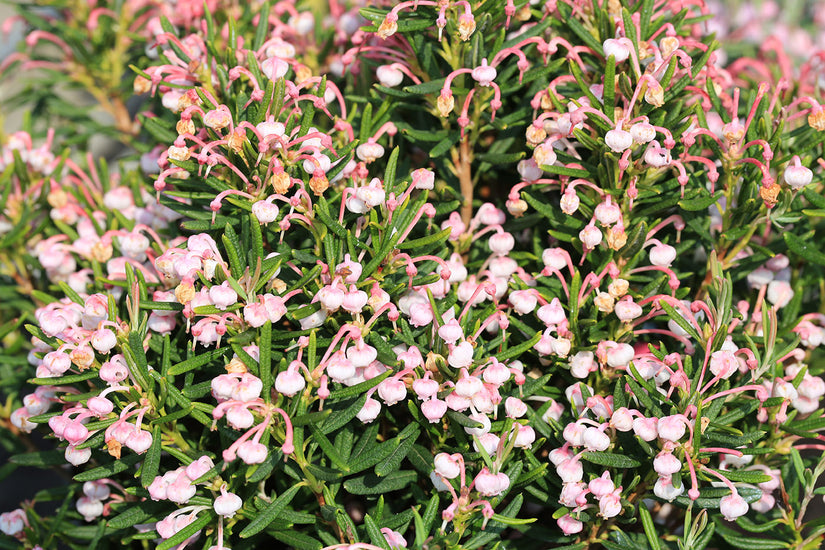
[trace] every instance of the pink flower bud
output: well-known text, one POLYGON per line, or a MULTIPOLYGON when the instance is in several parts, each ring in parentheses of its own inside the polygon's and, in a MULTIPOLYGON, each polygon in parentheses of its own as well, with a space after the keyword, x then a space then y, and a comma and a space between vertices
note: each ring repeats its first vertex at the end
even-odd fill
POLYGON ((269 318, 263 303, 257 302, 255 303, 251 303, 244 306, 243 315, 244 321, 253 328, 257 328, 263 326, 269 318))
POLYGON ((648 143, 654 140, 656 135, 656 129, 651 124, 642 122, 631 125, 630 134, 635 142, 641 144, 648 143))
POLYGON ((766 514, 774 508, 776 501, 774 497, 768 493, 763 493, 761 497, 758 501, 754 502, 749 506, 755 510, 761 513, 766 514))
POLYGON ((350 360, 345 357, 344 353, 339 350, 332 354, 332 355, 327 362, 325 370, 331 379, 337 382, 342 383, 356 375, 356 368, 350 360))
POLYGON ((470 398, 460 396, 454 392, 450 392, 445 399, 445 401, 450 409, 456 411, 461 412, 469 408, 472 402, 470 398))
POLYGON ((658 423, 658 435, 659 437, 668 441, 677 442, 684 436, 686 429, 685 421, 683 417, 674 415, 661 418, 658 423))
POLYGON ((608 350, 606 354, 606 361, 609 366, 614 368, 625 367, 632 361, 635 354, 633 347, 628 344, 622 343, 616 345, 608 350))
POLYGON ((720 511, 725 519, 728 521, 732 521, 741 516, 745 515, 748 511, 749 507, 747 503, 735 490, 732 494, 721 498, 720 503, 720 511))
POLYGON ((289 64, 284 60, 278 57, 270 57, 261 61, 261 71, 269 80, 276 81, 285 76, 289 69, 289 64))
POLYGON ((104 328, 93 332, 91 339, 91 346, 97 351, 103 354, 107 354, 117 345, 117 338, 113 331, 107 328, 104 328))
POLYGON ((494 254, 501 256, 508 254, 514 247, 515 243, 514 238, 510 233, 504 232, 498 232, 491 236, 488 242, 489 247, 494 254))
POLYGON ((401 401, 406 398, 407 391, 404 382, 395 378, 389 378, 378 384, 377 392, 387 406, 391 406, 401 401))
POLYGON ((363 143, 356 148, 356 156, 361 160, 367 163, 371 163, 384 155, 384 147, 377 143, 368 141, 363 143))
POLYGON ((616 303, 614 307, 614 311, 617 317, 623 322, 630 322, 641 316, 643 313, 642 307, 635 303, 630 296, 627 296, 616 303))
POLYGON ((521 399, 510 396, 505 401, 505 408, 506 416, 510 418, 519 418, 525 415, 527 411, 527 406, 521 399))
POLYGON ((209 290, 209 298, 213 305, 222 311, 238 302, 238 296, 234 289, 231 288, 228 281, 224 281, 221 285, 214 285, 209 290))
POLYGON ((472 345, 466 340, 453 347, 453 348, 448 355, 448 364, 454 368, 464 368, 470 366, 473 361, 473 355, 474 351, 472 345))
POLYGON ((478 413, 469 414, 470 419, 481 424, 481 426, 476 428, 464 427, 465 432, 471 436, 481 437, 484 434, 489 432, 491 428, 491 422, 486 414, 478 413))
POLYGON ((619 153, 623 152, 632 146, 633 142, 633 136, 628 132, 619 128, 615 128, 608 131, 605 135, 605 144, 614 152, 619 153))
POLYGON ((538 309, 537 314, 540 320, 548 326, 556 326, 566 322, 566 315, 562 305, 558 298, 553 298, 550 303, 542 306, 538 309))
POLYGON ((610 38, 603 42, 603 50, 606 58, 613 54, 616 63, 620 63, 628 59, 630 55, 632 44, 628 44, 629 40, 625 38, 615 39, 610 38))
POLYGON ((558 465, 557 464, 556 470, 563 483, 576 483, 581 481, 583 476, 583 467, 580 461, 573 458, 565 460, 558 465))
POLYGON ((485 57, 482 61, 481 65, 473 69, 471 75, 474 80, 479 83, 480 86, 485 87, 489 87, 498 74, 494 67, 488 65, 487 59, 485 57))
POLYGON ((631 412, 625 406, 615 410, 611 418, 610 425, 619 431, 623 432, 627 432, 633 429, 633 418, 631 412))
POLYGON ((302 391, 306 386, 306 381, 297 368, 293 369, 289 368, 285 371, 281 371, 276 377, 275 382, 275 388, 278 393, 291 397, 302 391))
POLYGON ((571 459, 575 454, 567 446, 559 448, 554 449, 549 452, 548 457, 550 461, 554 466, 558 466, 567 459, 571 459))
POLYGON ((599 501, 599 515, 605 518, 615 517, 621 513, 622 508, 619 489, 618 489, 613 492, 603 496, 599 501))
POLYGON ((441 400, 435 397, 434 397, 425 401, 421 404, 421 410, 423 415, 427 418, 430 423, 438 423, 446 413, 448 408, 446 401, 441 400))
POLYGON ((238 401, 249 402, 254 400, 259 397, 263 388, 262 381, 251 373, 246 372, 242 374, 240 380, 236 383, 232 389, 231 398, 238 401))
POLYGON ((31 433, 38 425, 29 421, 29 417, 32 416, 25 407, 21 407, 12 412, 10 419, 12 425, 26 433, 31 433))
POLYGON ((196 493, 196 488, 186 476, 179 474, 168 486, 166 490, 166 498, 171 501, 177 504, 183 504, 189 501, 196 493))
POLYGON ((434 459, 435 472, 447 479, 453 479, 459 476, 461 469, 461 462, 451 455, 442 452, 436 455, 434 459))
POLYGON ((433 321, 433 311, 431 305, 428 303, 416 303, 410 306, 410 324, 416 327, 421 327, 430 325, 433 321))
POLYGON ((799 385, 798 390, 799 395, 809 399, 819 400, 825 393, 825 382, 822 378, 806 375, 799 385))
POLYGON ((467 373, 466 369, 462 369, 461 376, 455 385, 455 393, 460 396, 470 398, 476 393, 481 391, 484 389, 483 382, 477 377, 471 376, 467 373))
POLYGON ((594 353, 591 351, 579 351, 570 358, 569 362, 571 375, 579 379, 587 378, 591 372, 598 370, 598 367, 594 359, 594 353))
POLYGON ((83 484, 83 494, 92 499, 97 500, 106 500, 112 492, 107 484, 101 481, 88 481, 83 484))
POLYGON ((413 171, 411 175, 412 177, 412 184, 416 189, 425 190, 432 190, 434 186, 435 175, 433 171, 425 168, 420 168, 413 171))
POLYGON ((96 415, 100 417, 106 416, 113 411, 114 406, 112 402, 105 397, 95 396, 87 399, 87 408, 96 415))
POLYGON ((385 527, 380 529, 388 545, 390 546, 391 550, 396 550, 404 548, 407 548, 407 542, 400 533, 385 527))
POLYGON ((485 382, 495 385, 497 387, 506 382, 510 379, 511 373, 509 369, 505 365, 494 359, 484 370, 482 375, 485 382))
POLYGON ((501 441, 501 438, 495 434, 489 432, 473 439, 473 447, 477 452, 481 452, 480 449, 483 448, 489 456, 494 457, 501 441))
POLYGON ((74 446, 68 445, 64 454, 65 459, 72 465, 77 466, 87 463, 91 457, 91 449, 89 448, 79 449, 74 446))
POLYGON ((492 474, 486 466, 479 472, 474 481, 474 486, 480 495, 489 497, 498 496, 508 488, 510 484, 509 478, 504 473, 492 474))
POLYGON ((453 344, 464 337, 463 330, 457 320, 453 319, 448 321, 438 329, 438 334, 446 343, 453 344))
POLYGON ((238 510, 242 507, 243 503, 240 497, 233 493, 227 492, 225 487, 221 487, 221 495, 214 500, 213 507, 217 514, 224 517, 229 518, 233 517, 238 510))
POLYGON ((379 66, 376 70, 376 77, 381 85, 390 88, 397 86, 403 82, 404 74, 401 70, 400 71, 394 63, 390 65, 385 65, 379 66))
POLYGON ((654 470, 661 476, 669 476, 678 472, 681 470, 682 466, 681 462, 670 452, 660 452, 653 461, 654 470))
POLYGON ((658 141, 652 141, 647 147, 644 158, 646 163, 654 168, 663 168, 671 163, 672 160, 669 149, 665 149, 660 146, 658 141))
POLYGON ((594 217, 601 225, 606 226, 612 225, 621 219, 621 208, 609 199, 596 206, 594 213, 594 217))
POLYGON ((343 262, 335 266, 335 274, 343 277, 346 284, 356 284, 362 273, 362 268, 361 264, 350 259, 350 255, 346 254, 343 262))
POLYGON ((367 344, 362 338, 358 338, 355 342, 355 345, 347 348, 346 353, 346 358, 356 367, 366 367, 376 360, 377 356, 377 350, 373 347, 367 344))
POLYGON ((46 354, 43 358, 43 364, 49 372, 55 376, 59 376, 63 374, 71 368, 71 359, 66 353, 55 351, 53 351, 46 354))
POLYGON ((637 417, 633 421, 633 432, 644 441, 653 441, 658 435, 657 425, 659 420, 656 417, 648 418, 637 417))
POLYGON ((799 165, 790 165, 785 170, 783 174, 783 179, 792 189, 797 190, 801 189, 811 183, 813 176, 813 172, 806 167, 799 165))
POLYGON ((660 476, 654 486, 654 494, 663 500, 672 501, 677 497, 684 493, 684 484, 677 488, 672 484, 672 477, 668 475, 669 476, 660 476))
POLYGON ((769 302, 779 308, 786 306, 790 302, 794 295, 794 291, 789 283, 785 281, 773 280, 768 284, 766 296, 769 302))
POLYGON ((64 427, 63 426, 62 437, 71 445, 77 445, 82 442, 88 437, 89 433, 88 429, 79 421, 74 420, 66 423, 64 427))
POLYGON ((650 263, 655 266, 666 267, 670 267, 676 257, 677 253, 675 248, 669 245, 663 244, 657 244, 651 248, 649 252, 650 263))
POLYGON ((605 451, 610 445, 610 438, 601 429, 594 427, 589 427, 583 430, 582 441, 586 449, 592 451, 605 451))
POLYGON ((94 499, 84 495, 83 497, 79 498, 76 504, 77 511, 84 517, 85 521, 90 522, 101 516, 104 510, 104 505, 100 500, 94 499))
POLYGON ((210 469, 214 467, 214 462, 207 456, 201 456, 201 457, 189 464, 185 470, 185 475, 193 482, 207 473, 210 469))
POLYGON ((151 432, 144 430, 138 430, 130 436, 126 442, 125 445, 138 454, 143 454, 152 446, 152 436, 151 432))
POLYGON ((425 400, 435 396, 439 389, 439 383, 431 378, 421 378, 413 381, 412 386, 414 392, 415 392, 419 399, 425 400))
POLYGON ((568 215, 571 215, 578 211, 580 200, 573 186, 569 186, 562 195, 560 199, 560 207, 563 212, 568 215))
POLYGON ((517 165, 517 170, 519 174, 525 182, 532 182, 536 181, 542 177, 543 173, 542 169, 537 165, 534 159, 531 158, 520 161, 517 165))
POLYGON ((11 536, 16 536, 20 535, 28 524, 27 516, 22 509, 17 509, 10 512, 0 514, 0 531, 5 534, 11 536))
POLYGON ((711 354, 710 362, 709 363, 710 370, 714 375, 723 379, 727 379, 738 370, 739 364, 737 359, 731 351, 724 350, 720 350, 711 354))
POLYGON ((529 290, 512 291, 509 296, 509 300, 515 311, 522 315, 530 313, 534 310, 537 304, 538 298, 535 291, 529 290))
POLYGON ((598 246, 602 241, 603 236, 601 232, 592 222, 579 232, 579 238, 586 250, 591 250, 598 246))
POLYGON ((249 440, 237 446, 237 456, 246 464, 259 464, 264 462, 268 454, 267 448, 262 444, 249 440))
POLYGON ((250 428, 254 423, 254 417, 250 411, 243 405, 234 405, 228 408, 226 412, 226 418, 229 425, 233 428, 239 430, 244 430, 250 428))
POLYGON ((559 527, 565 535, 571 535, 576 534, 582 531, 584 524, 580 521, 574 518, 570 514, 566 514, 558 519, 557 523, 559 527))
POLYGON ((380 402, 370 397, 368 397, 363 406, 356 416, 362 422, 366 424, 374 421, 377 417, 381 409, 381 405, 380 402))
POLYGON ((589 482, 588 488, 595 498, 600 499, 611 493, 615 490, 615 486, 611 479, 610 472, 605 472, 602 476, 589 482))
POLYGON ((516 424, 517 434, 515 439, 514 446, 520 448, 530 449, 536 437, 534 429, 528 425, 516 424))

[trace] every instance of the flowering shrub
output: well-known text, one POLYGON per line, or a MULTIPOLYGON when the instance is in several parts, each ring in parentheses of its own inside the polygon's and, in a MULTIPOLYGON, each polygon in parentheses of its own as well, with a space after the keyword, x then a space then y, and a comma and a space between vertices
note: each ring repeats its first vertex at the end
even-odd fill
POLYGON ((820 103, 824 52, 784 51, 780 39, 767 39, 757 52, 735 42, 721 50, 708 29, 726 26, 701 2, 556 2, 440 0, 231 3, 216 1, 87 3, 40 0, 47 11, 20 10, 29 31, 22 49, 3 63, 5 79, 24 71, 30 86, 15 101, 38 108, 27 130, 6 136, 2 149, 2 233, 6 409, 2 441, 17 452, 0 472, 6 478, 19 466, 54 467, 72 479, 0 515, 3 547, 61 547, 255 548, 276 543, 290 548, 546 548, 585 549, 819 548, 825 528, 809 511, 824 467, 821 345, 824 339, 822 230, 825 109, 820 103), (100 135, 121 146, 114 164, 91 152, 100 135), (70 104, 63 93, 76 86, 96 100, 87 107, 70 104), (32 450, 28 433, 46 434, 47 450, 32 450), (57 501, 54 514, 43 512, 43 501, 57 501))

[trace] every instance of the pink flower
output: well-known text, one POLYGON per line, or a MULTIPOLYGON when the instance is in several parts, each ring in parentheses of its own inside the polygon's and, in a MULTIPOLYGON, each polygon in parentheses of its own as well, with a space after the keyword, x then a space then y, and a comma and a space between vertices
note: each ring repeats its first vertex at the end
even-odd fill
POLYGON ((368 397, 360 411, 356 415, 359 420, 366 424, 375 420, 380 412, 381 406, 380 402, 370 397, 368 397))
POLYGON ((474 481, 475 489, 483 496, 489 497, 498 496, 508 488, 510 484, 509 478, 504 473, 492 474, 486 466, 476 477, 474 481))
POLYGON ((389 378, 379 383, 377 390, 378 394, 387 406, 393 405, 401 401, 405 398, 407 393, 405 383, 395 378, 389 378))
POLYGON ((572 535, 581 532, 583 528, 584 524, 580 521, 574 518, 570 514, 566 514, 557 520, 557 523, 559 527, 565 535, 572 535))
POLYGON ((423 415, 427 418, 430 423, 438 423, 443 417, 446 414, 448 407, 446 402, 434 397, 425 401, 421 405, 421 410, 423 415))
POLYGON ((741 516, 745 515, 748 511, 749 507, 746 501, 734 490, 732 494, 721 498, 720 503, 720 511, 725 519, 728 521, 732 521, 741 516))
POLYGON ((233 493, 227 492, 225 483, 221 488, 221 495, 214 500, 213 507, 216 513, 221 516, 228 518, 233 517, 238 510, 242 507, 243 503, 240 497, 233 493))

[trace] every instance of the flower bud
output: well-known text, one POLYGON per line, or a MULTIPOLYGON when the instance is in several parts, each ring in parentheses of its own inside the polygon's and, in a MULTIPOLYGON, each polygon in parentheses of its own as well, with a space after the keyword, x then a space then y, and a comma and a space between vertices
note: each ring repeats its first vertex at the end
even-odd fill
POLYGON ((233 517, 238 510, 242 507, 243 503, 241 499, 238 495, 226 491, 225 486, 221 491, 222 494, 216 498, 213 504, 213 508, 218 515, 228 518, 233 517))
POLYGON ((621 153, 630 148, 633 143, 633 136, 628 132, 619 128, 615 128, 607 132, 605 136, 605 144, 614 152, 621 153))
POLYGON ((745 515, 748 511, 749 507, 747 503, 735 490, 732 494, 721 498, 720 503, 720 511, 725 519, 728 521, 732 521, 741 516, 745 515))
POLYGON ((630 55, 630 47, 627 39, 614 39, 610 38, 603 42, 603 50, 606 58, 613 54, 616 63, 620 63, 628 59, 630 55))

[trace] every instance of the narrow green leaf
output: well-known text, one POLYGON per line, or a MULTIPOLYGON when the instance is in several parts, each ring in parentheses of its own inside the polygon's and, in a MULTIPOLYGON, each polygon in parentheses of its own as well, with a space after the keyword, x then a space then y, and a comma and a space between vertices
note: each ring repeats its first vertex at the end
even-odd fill
POLYGON ((265 402, 269 403, 271 396, 270 389, 272 385, 272 375, 271 356, 272 350, 271 325, 271 321, 267 320, 260 329, 259 352, 259 363, 260 377, 263 387, 262 394, 265 402))
POLYGON ((262 531, 277 518, 278 514, 288 505, 304 484, 300 483, 289 488, 274 500, 251 521, 240 533, 240 538, 248 538, 262 531))
POLYGON ((809 240, 805 240, 793 233, 787 231, 783 233, 783 237, 789 249, 797 255, 806 260, 821 266, 825 266, 825 254, 820 252, 813 236, 810 236, 809 240))
POLYGON ((417 429, 413 434, 405 438, 400 444, 387 458, 376 466, 374 472, 379 477, 386 477, 392 472, 398 470, 403 460, 407 455, 416 441, 419 434, 417 429))
POLYGON ((309 424, 309 427, 312 433, 313 439, 319 446, 327 457, 340 469, 344 472, 348 472, 349 468, 345 459, 340 454, 333 444, 329 440, 317 426, 313 424, 309 424))
POLYGON ((379 477, 372 473, 349 479, 344 482, 344 488, 353 495, 377 495, 401 489, 418 479, 419 475, 416 471, 408 470, 406 471, 395 471, 385 477, 379 477))
POLYGON ((140 478, 141 485, 145 488, 149 486, 157 475, 159 469, 161 454, 161 425, 155 425, 152 435, 152 444, 146 453, 141 467, 140 478))
POLYGON ((378 546, 386 550, 390 550, 390 547, 378 526, 369 514, 366 514, 364 518, 364 522, 367 534, 369 537, 371 542, 374 546, 378 546))
POLYGON ((650 513, 645 504, 643 502, 639 504, 638 512, 641 519, 645 534, 651 549, 652 550, 660 550, 661 546, 659 541, 659 537, 650 513))
POLYGON ((626 455, 603 452, 584 452, 581 458, 589 462, 609 467, 623 469, 641 467, 641 462, 626 455))
POLYGON ((225 347, 219 349, 211 350, 171 366, 168 370, 167 373, 174 376, 182 374, 205 365, 226 355, 232 349, 229 347, 225 347))

